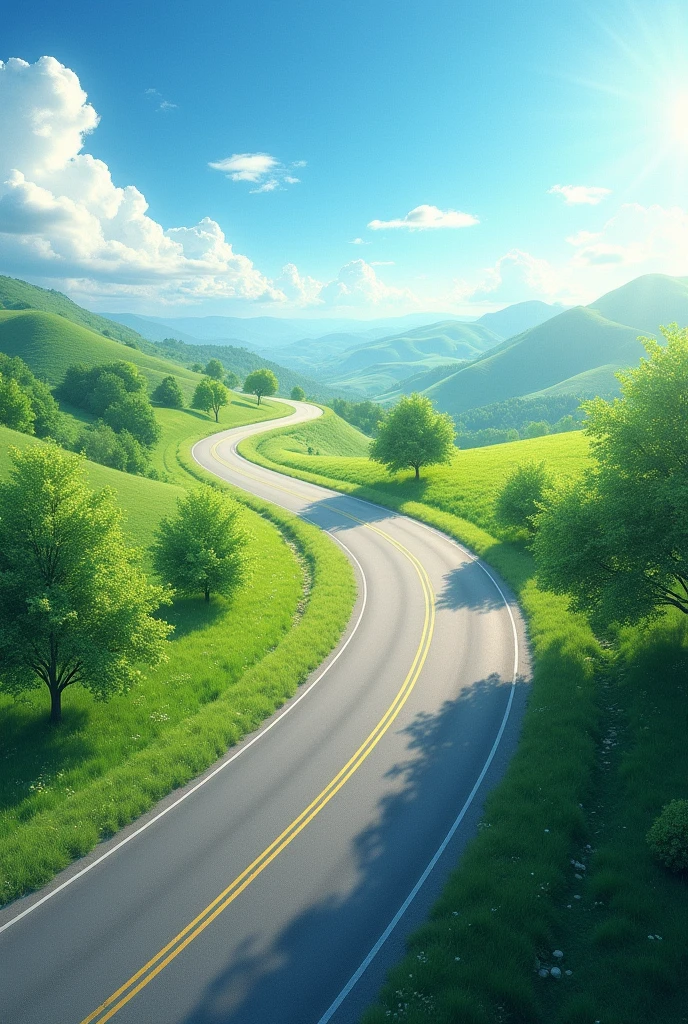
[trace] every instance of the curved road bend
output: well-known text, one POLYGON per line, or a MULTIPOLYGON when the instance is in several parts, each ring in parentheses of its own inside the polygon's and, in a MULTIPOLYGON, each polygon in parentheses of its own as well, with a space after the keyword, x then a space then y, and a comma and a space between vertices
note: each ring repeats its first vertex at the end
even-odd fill
POLYGON ((516 741, 524 688, 514 682, 526 670, 524 632, 517 608, 480 564, 443 535, 374 505, 255 466, 236 455, 236 443, 248 434, 319 416, 315 407, 297 404, 292 418, 223 432, 195 445, 195 460, 223 479, 291 510, 331 533, 345 548, 359 576, 359 599, 347 635, 326 664, 259 733, 231 751, 200 787, 179 791, 139 822, 62 875, 53 886, 8 908, 0 917, 0 1023, 7 1024, 233 1024, 339 1024, 355 1020, 402 949, 404 934, 421 919, 476 823, 484 792, 499 776, 516 741), (459 817, 463 818, 425 883, 358 983, 341 996, 443 844, 459 817))

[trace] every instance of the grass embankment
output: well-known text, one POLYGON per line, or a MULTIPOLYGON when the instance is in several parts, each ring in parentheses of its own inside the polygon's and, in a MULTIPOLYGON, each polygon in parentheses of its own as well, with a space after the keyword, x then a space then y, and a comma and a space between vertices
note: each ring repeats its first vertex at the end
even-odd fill
POLYGON ((680 940, 688 906, 685 883, 669 877, 651 861, 643 836, 664 802, 686 794, 685 696, 688 659, 685 624, 667 619, 648 631, 625 631, 618 653, 600 649, 584 617, 570 613, 564 600, 536 588, 532 558, 524 548, 493 536, 492 500, 514 465, 529 459, 544 460, 555 477, 576 476, 586 464, 586 439, 580 434, 559 435, 458 453, 452 465, 428 470, 419 485, 406 473, 390 477, 383 468, 360 458, 332 458, 338 429, 351 447, 351 427, 324 419, 290 432, 288 427, 241 443, 240 450, 255 461, 386 505, 436 526, 466 544, 492 564, 512 586, 527 617, 534 663, 532 689, 519 745, 502 782, 488 798, 483 823, 425 925, 411 939, 407 956, 392 972, 380 1000, 365 1016, 366 1024, 396 1019, 468 1024, 593 1024, 628 1024, 651 1021, 675 1024, 688 1018, 684 987, 685 943, 680 940), (561 981, 537 975, 537 966, 556 966, 553 950, 564 950, 561 981), (306 456, 307 447, 329 454, 306 456))
MULTIPOLYGON (((0 766, 0 905, 41 884, 72 860, 141 814, 169 791, 193 778, 283 703, 335 645, 348 620, 355 597, 355 583, 347 559, 317 529, 256 500, 247 511, 257 569, 251 584, 229 601, 215 597, 208 608, 202 600, 179 600, 163 612, 177 627, 167 664, 146 674, 140 685, 128 694, 99 705, 79 686, 65 692, 63 726, 57 730, 46 724, 45 695, 40 688, 19 702, 0 696, 3 742, 0 766)), ((127 514, 126 530, 132 542, 147 546, 161 517, 172 512, 182 488, 86 464, 91 486, 113 485, 127 514)), ((7 473, 9 443, 19 447, 42 442, 0 427, 0 475, 7 473)), ((183 450, 181 420, 174 418, 167 436, 183 450)))

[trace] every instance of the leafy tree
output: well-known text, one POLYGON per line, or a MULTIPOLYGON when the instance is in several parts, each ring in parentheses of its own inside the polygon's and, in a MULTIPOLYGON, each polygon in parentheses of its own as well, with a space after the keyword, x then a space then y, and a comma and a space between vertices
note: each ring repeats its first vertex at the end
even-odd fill
POLYGON ((292 400, 297 401, 304 401, 306 398, 306 392, 299 386, 297 385, 292 388, 290 396, 292 400))
MULTIPOLYGON (((190 366, 191 371, 198 373, 203 373, 204 369, 202 364, 198 362, 193 362, 190 366)), ((174 341, 174 339, 165 339, 169 342, 174 341)), ((164 345, 164 341, 162 344, 164 345)))
POLYGON ((535 534, 535 518, 538 514, 546 494, 552 488, 552 482, 543 462, 537 463, 530 462, 519 466, 510 474, 497 498, 495 506, 495 519, 498 525, 508 529, 523 530, 532 536, 535 534))
POLYGON ((19 357, 12 357, 0 352, 0 374, 5 378, 14 379, 29 399, 34 416, 33 431, 38 437, 52 436, 57 439, 63 439, 65 434, 66 418, 60 413, 59 408, 47 384, 37 379, 25 362, 19 357))
POLYGON ((250 394, 255 394, 257 397, 257 404, 260 405, 262 397, 274 395, 277 392, 279 385, 277 378, 273 372, 266 368, 261 368, 250 373, 245 379, 243 387, 244 392, 250 394))
POLYGON ((210 600, 211 593, 218 593, 228 596, 248 579, 250 566, 247 550, 248 534, 243 523, 243 510, 240 504, 214 488, 203 486, 178 499, 176 517, 161 520, 153 550, 154 564, 161 577, 181 594, 192 595, 203 593, 206 603, 210 600))
POLYGON ((236 373, 230 370, 226 374, 224 378, 224 383, 226 387, 230 389, 235 390, 240 387, 241 383, 240 379, 236 373))
POLYGON ((76 364, 68 368, 64 378, 57 390, 58 397, 97 416, 103 416, 110 405, 118 403, 127 395, 138 395, 142 398, 146 398, 147 380, 134 364, 121 360, 115 362, 99 365, 89 368, 81 364, 76 364))
POLYGON ((220 360, 216 358, 211 358, 206 365, 204 371, 205 375, 216 380, 221 381, 225 375, 225 368, 220 360))
POLYGON ((28 394, 21 388, 15 379, 9 378, 0 374, 0 424, 22 433, 33 434, 35 417, 28 394))
POLYGON ((137 394, 125 394, 120 400, 107 408, 104 417, 105 422, 117 432, 127 431, 142 444, 149 447, 155 444, 160 438, 161 430, 147 395, 137 394))
POLYGON ((84 454, 90 460, 126 472, 137 474, 145 474, 150 459, 146 449, 127 429, 117 433, 101 420, 96 423, 85 427, 80 433, 74 446, 76 451, 84 454))
POLYGON ((548 435, 550 432, 550 426, 548 422, 544 420, 539 421, 531 421, 525 424, 522 430, 522 437, 526 439, 530 439, 548 435))
POLYGON ((219 381, 205 376, 197 386, 194 393, 192 404, 193 408, 208 412, 213 411, 217 423, 219 420, 219 410, 230 403, 229 394, 225 386, 219 381))
POLYGON ((415 480, 419 479, 421 466, 450 462, 455 448, 454 444, 455 432, 453 421, 448 414, 435 412, 431 402, 427 397, 415 393, 409 396, 404 396, 392 410, 385 414, 378 427, 378 435, 372 442, 370 448, 370 458, 387 466, 391 472, 411 467, 415 470, 415 480))
POLYGON ((589 612, 593 623, 602 629, 615 622, 634 622, 671 605, 688 615, 688 463, 686 440, 688 436, 688 328, 680 330, 675 324, 661 330, 667 343, 664 347, 652 339, 642 338, 649 357, 636 369, 620 373, 622 397, 609 403, 599 398, 584 405, 589 418, 587 429, 595 465, 580 481, 562 489, 538 518, 539 531, 534 546, 541 584, 558 593, 570 593, 574 607, 589 612))
POLYGON ((60 722, 62 694, 67 687, 79 682, 101 700, 127 689, 138 676, 140 663, 157 664, 164 656, 166 639, 173 627, 151 615, 167 598, 163 589, 150 583, 140 567, 138 553, 126 546, 121 526, 122 515, 109 488, 94 494, 85 483, 83 460, 52 443, 11 452, 13 465, 10 480, 0 485, 0 660, 3 689, 14 694, 46 684, 51 696, 51 721, 60 722))
POLYGON ((379 404, 369 400, 358 402, 353 402, 343 399, 336 398, 330 404, 336 414, 368 435, 373 436, 379 422, 383 415, 383 409, 379 404))
POLYGON ((177 380, 174 376, 170 375, 163 378, 161 382, 153 392, 151 397, 153 401, 164 407, 181 409, 184 404, 182 391, 177 380))

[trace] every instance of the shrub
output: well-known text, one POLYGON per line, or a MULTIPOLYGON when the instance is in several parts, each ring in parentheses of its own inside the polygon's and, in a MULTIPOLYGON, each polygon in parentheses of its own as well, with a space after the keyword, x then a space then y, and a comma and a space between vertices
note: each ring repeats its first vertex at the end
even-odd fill
POLYGON ((676 799, 667 804, 653 824, 647 835, 647 842, 654 856, 666 867, 675 872, 681 872, 688 871, 688 799, 676 799))
POLYGON ((494 516, 497 524, 503 528, 514 530, 523 530, 533 536, 535 532, 535 518, 543 501, 546 492, 553 485, 545 467, 545 462, 540 463, 528 463, 518 466, 507 479, 496 500, 494 516))
POLYGON ((178 409, 183 407, 183 395, 179 385, 175 377, 171 375, 164 377, 151 396, 153 401, 165 407, 178 409))

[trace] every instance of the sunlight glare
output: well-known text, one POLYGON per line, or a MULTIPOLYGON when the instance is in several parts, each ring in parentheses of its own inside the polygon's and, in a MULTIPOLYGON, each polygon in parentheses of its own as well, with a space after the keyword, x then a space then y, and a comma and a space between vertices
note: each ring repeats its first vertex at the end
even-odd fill
POLYGON ((668 119, 670 136, 672 143, 688 148, 688 90, 676 94, 670 101, 668 109, 668 119))

